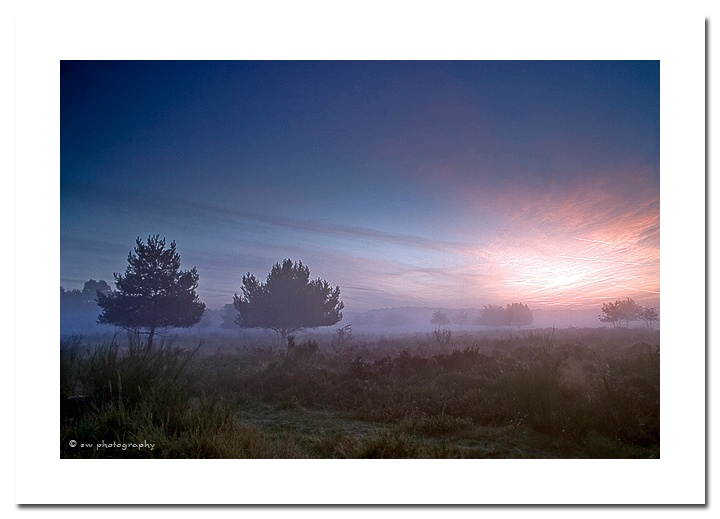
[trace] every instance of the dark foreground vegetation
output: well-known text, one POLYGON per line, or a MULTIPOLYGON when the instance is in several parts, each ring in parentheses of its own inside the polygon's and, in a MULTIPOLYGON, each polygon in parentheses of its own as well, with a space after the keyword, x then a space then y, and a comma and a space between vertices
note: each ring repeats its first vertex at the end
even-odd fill
POLYGON ((660 372, 659 331, 590 329, 523 332, 513 335, 455 337, 446 344, 426 334, 396 338, 322 338, 292 341, 290 348, 213 338, 198 346, 148 345, 133 337, 88 344, 75 335, 61 342, 61 407, 60 452, 62 458, 617 458, 658 458, 660 453, 660 372))

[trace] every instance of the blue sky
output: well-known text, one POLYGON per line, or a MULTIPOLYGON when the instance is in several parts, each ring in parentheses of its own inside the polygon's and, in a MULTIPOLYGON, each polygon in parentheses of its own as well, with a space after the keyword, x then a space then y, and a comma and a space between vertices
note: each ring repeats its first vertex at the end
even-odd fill
POLYGON ((605 301, 628 296, 653 306, 659 299, 659 70, 659 62, 466 62, 135 62, 109 61, 61 63, 61 286, 78 289, 88 278, 112 280, 112 272, 122 272, 136 238, 156 234, 176 241, 185 268, 198 267, 200 297, 213 309, 231 302, 246 271, 263 279, 274 263, 289 258, 308 264, 312 275, 339 285, 348 311, 403 305, 469 307, 520 301, 536 308, 557 306, 596 307, 605 301))

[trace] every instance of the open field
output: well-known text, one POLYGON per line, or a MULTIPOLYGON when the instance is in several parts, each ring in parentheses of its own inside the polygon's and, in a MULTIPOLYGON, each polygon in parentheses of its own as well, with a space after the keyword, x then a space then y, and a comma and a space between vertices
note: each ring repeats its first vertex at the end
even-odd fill
POLYGON ((186 338, 148 348, 140 341, 119 337, 89 344, 76 335, 61 341, 61 407, 60 454, 62 458, 629 458, 657 458, 660 454, 660 362, 659 331, 602 328, 481 333, 447 336, 421 334, 386 337, 302 336, 288 349, 271 340, 209 337, 199 346, 186 338))

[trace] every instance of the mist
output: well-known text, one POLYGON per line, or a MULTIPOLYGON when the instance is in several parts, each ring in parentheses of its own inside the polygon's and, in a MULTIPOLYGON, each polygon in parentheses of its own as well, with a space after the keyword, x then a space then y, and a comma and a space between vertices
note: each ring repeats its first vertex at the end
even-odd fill
MULTIPOLYGON (((438 311, 444 312, 451 322, 444 326, 455 334, 475 336, 486 334, 514 334, 542 329, 585 328, 613 329, 613 325, 599 321, 602 308, 558 309, 532 309, 532 324, 520 326, 486 326, 476 323, 482 314, 483 308, 458 308, 412 306, 380 307, 358 312, 351 308, 342 310, 342 318, 336 325, 310 329, 303 333, 310 335, 334 336, 340 328, 350 325, 355 334, 390 336, 401 334, 430 333, 439 327, 432 323, 433 314, 438 311), (463 310, 468 318, 464 324, 459 324, 453 320, 463 310)), ((201 321, 191 328, 170 330, 168 335, 220 335, 235 339, 265 337, 272 337, 274 333, 259 329, 243 329, 234 321, 239 314, 230 302, 219 308, 206 309, 201 321)), ((91 298, 80 304, 61 304, 60 325, 60 336, 77 335, 105 335, 117 332, 114 326, 98 324, 97 320, 101 310, 91 298)), ((632 328, 642 329, 648 326, 639 320, 631 324, 632 328)), ((659 329, 659 322, 653 325, 654 329, 659 329)))

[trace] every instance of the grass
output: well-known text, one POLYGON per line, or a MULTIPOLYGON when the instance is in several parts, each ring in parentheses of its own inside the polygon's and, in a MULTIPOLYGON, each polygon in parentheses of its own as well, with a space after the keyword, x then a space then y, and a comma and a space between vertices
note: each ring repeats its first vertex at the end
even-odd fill
POLYGON ((162 343, 149 348, 135 337, 123 342, 116 337, 99 344, 85 346, 79 336, 61 341, 61 457, 240 458, 657 458, 660 454, 659 388, 660 362, 659 333, 636 330, 559 330, 518 333, 511 336, 462 336, 442 345, 429 335, 383 338, 354 337, 352 344, 332 344, 319 338, 296 342, 286 351, 228 340, 203 349, 199 343, 185 349, 162 343), (70 440, 93 447, 70 446, 70 440))

